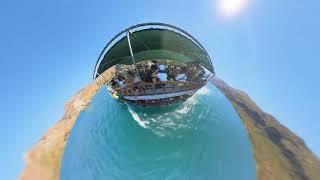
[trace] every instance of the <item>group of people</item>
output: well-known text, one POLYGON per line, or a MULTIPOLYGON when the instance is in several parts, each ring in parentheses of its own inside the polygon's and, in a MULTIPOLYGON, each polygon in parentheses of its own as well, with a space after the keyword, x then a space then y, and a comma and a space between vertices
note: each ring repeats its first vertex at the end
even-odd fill
POLYGON ((119 74, 118 76, 113 78, 110 82, 112 87, 118 87, 116 86, 123 88, 127 87, 127 85, 130 85, 136 83, 140 81, 140 79, 136 74, 136 73, 132 71, 128 71, 128 75, 126 79, 123 75, 121 75, 119 74))
MULTIPOLYGON (((174 72, 169 73, 168 70, 164 64, 159 64, 155 61, 152 61, 153 64, 144 73, 143 77, 143 81, 147 82, 148 83, 160 84, 165 81, 171 80, 182 81, 187 81, 187 69, 185 66, 179 67, 179 70, 175 70, 174 72)), ((128 70, 127 73, 127 77, 126 79, 123 75, 119 75, 111 80, 111 85, 114 87, 119 87, 123 88, 127 86, 141 81, 140 77, 137 72, 132 70, 128 70)))
POLYGON ((168 75, 166 71, 165 70, 165 66, 163 65, 152 64, 150 69, 151 70, 147 71, 145 78, 145 81, 149 83, 152 82, 152 83, 156 83, 162 81, 167 81, 168 79, 168 75))
POLYGON ((156 64, 151 65, 151 67, 149 71, 147 72, 146 77, 146 82, 158 83, 164 81, 172 80, 181 81, 185 81, 187 80, 186 69, 185 67, 182 67, 179 73, 172 75, 174 74, 168 74, 165 65, 161 64, 159 65, 155 63, 156 64))

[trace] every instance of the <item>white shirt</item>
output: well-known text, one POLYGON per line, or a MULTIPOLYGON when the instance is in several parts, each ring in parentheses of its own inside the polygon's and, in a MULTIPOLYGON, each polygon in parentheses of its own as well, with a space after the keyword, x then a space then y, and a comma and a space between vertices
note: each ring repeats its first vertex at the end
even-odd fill
POLYGON ((187 78, 186 74, 177 74, 175 78, 177 81, 186 81, 187 79, 187 78))
POLYGON ((139 77, 137 76, 135 76, 134 81, 134 83, 141 81, 139 77))
POLYGON ((167 81, 167 73, 159 73, 161 72, 157 73, 157 77, 158 77, 160 81, 167 81))
POLYGON ((122 88, 126 86, 125 82, 124 81, 120 81, 117 79, 114 81, 118 83, 121 88, 122 86, 122 88))
POLYGON ((126 87, 126 85, 124 81, 119 81, 120 88, 121 87, 126 87))

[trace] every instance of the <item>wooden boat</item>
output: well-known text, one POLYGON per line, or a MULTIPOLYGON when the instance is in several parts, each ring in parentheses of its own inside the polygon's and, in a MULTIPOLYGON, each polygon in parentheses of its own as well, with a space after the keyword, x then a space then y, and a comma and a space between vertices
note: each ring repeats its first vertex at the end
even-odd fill
POLYGON ((127 75, 129 71, 133 72, 139 77, 139 81, 134 83, 128 83, 124 86, 117 86, 109 82, 108 87, 110 93, 113 98, 123 101, 137 104, 145 106, 153 106, 166 105, 185 100, 190 97, 206 84, 209 78, 212 78, 215 74, 211 60, 207 52, 200 43, 187 32, 177 27, 168 24, 158 23, 145 23, 130 27, 122 31, 109 41, 101 53, 95 67, 93 78, 95 79, 106 70, 115 65, 119 68, 114 77, 119 76, 127 75), (171 69, 185 69, 189 72, 188 79, 182 81, 171 78, 162 81, 152 82, 147 82, 145 77, 147 73, 151 61, 155 61, 167 67, 166 72, 173 74, 171 69))

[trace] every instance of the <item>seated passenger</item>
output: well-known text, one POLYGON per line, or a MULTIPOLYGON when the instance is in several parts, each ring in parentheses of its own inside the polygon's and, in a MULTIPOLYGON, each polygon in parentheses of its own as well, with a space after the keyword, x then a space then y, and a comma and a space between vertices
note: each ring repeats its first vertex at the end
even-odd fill
POLYGON ((140 81, 140 79, 136 74, 136 73, 132 71, 128 71, 128 77, 127 82, 128 84, 132 84, 136 83, 140 81))
POLYGON ((167 81, 167 77, 168 77, 167 73, 165 71, 165 66, 163 65, 159 65, 159 70, 157 74, 157 78, 158 77, 160 81, 167 81))
POLYGON ((150 62, 154 63, 151 65, 154 66, 157 68, 158 71, 159 66, 159 62, 158 64, 157 60, 153 60, 150 62))
POLYGON ((187 79, 187 78, 186 74, 182 73, 180 73, 176 75, 175 80, 178 81, 186 81, 187 79))
POLYGON ((183 67, 180 72, 180 73, 177 74, 175 78, 176 81, 186 81, 187 79, 187 75, 184 73, 186 73, 186 69, 187 68, 183 67))
POLYGON ((112 88, 116 88, 117 83, 118 84, 115 78, 113 78, 112 80, 111 78, 110 84, 112 88))
POLYGON ((123 87, 127 87, 126 86, 125 78, 121 75, 119 75, 117 79, 114 81, 117 82, 119 86, 123 88, 123 87))
POLYGON ((128 77, 127 82, 129 86, 132 85, 134 85, 133 88, 132 86, 133 90, 133 95, 137 96, 139 93, 139 88, 136 86, 135 85, 134 84, 140 81, 141 81, 139 77, 138 77, 134 71, 128 71, 128 77))
MULTIPOLYGON (((147 72, 146 77, 146 82, 151 83, 149 82, 153 82, 153 78, 157 78, 156 74, 157 72, 157 66, 155 65, 151 65, 151 69, 147 72)), ((156 83, 156 80, 155 81, 156 83)))
POLYGON ((169 66, 167 69, 168 75, 168 80, 175 80, 175 77, 177 73, 176 70, 175 66, 171 66, 173 65, 169 66))

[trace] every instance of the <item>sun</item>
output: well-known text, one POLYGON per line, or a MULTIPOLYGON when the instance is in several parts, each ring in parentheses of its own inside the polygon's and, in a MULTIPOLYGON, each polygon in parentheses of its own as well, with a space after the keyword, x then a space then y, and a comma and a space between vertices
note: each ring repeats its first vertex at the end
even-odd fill
POLYGON ((247 6, 248 4, 248 0, 218 0, 218 8, 220 13, 224 16, 235 16, 242 12, 247 6))

